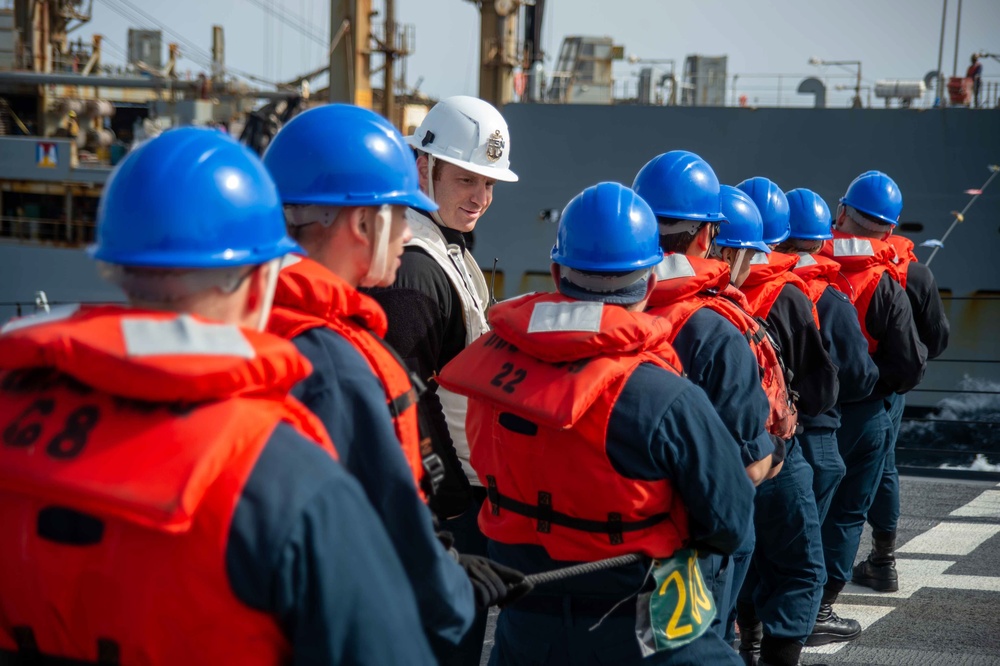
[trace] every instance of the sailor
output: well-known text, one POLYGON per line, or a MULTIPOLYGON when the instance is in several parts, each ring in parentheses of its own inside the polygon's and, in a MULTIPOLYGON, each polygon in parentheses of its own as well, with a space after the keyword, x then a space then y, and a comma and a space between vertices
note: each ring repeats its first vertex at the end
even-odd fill
MULTIPOLYGON (((670 322, 670 338, 688 378, 703 389, 738 446, 748 477, 756 485, 779 472, 784 451, 784 441, 769 434, 766 426, 772 411, 768 395, 763 388, 758 366, 769 368, 767 385, 778 411, 788 408, 784 379, 769 340, 762 332, 759 324, 732 299, 729 264, 708 255, 720 224, 727 224, 720 212, 718 179, 709 164, 692 152, 676 150, 655 157, 638 172, 632 188, 649 204, 657 218, 663 261, 656 266, 657 285, 650 297, 647 311, 670 322)), ((753 530, 748 528, 744 544, 730 558, 706 553, 701 560, 703 572, 711 586, 718 610, 713 627, 732 642, 734 635, 731 618, 754 545, 753 530)))
POLYGON ((405 242, 411 237, 405 215, 408 206, 434 211, 438 206, 420 191, 413 153, 396 130, 376 113, 350 105, 327 105, 301 113, 278 133, 264 157, 283 201, 288 229, 310 257, 291 256, 282 263, 269 330, 291 340, 314 366, 313 374, 292 392, 321 419, 335 441, 343 464, 361 483, 386 528, 411 581, 428 637, 436 652, 453 650, 472 624, 476 605, 484 609, 502 600, 507 583, 521 582, 524 577, 472 554, 453 557, 435 535, 432 515, 421 497, 424 480, 440 471, 440 462, 427 445, 422 452, 417 410, 419 379, 412 378, 396 354, 382 339, 388 327, 384 312, 374 300, 356 290, 359 285, 386 286, 393 282, 405 242))
MULTIPOLYGON (((432 108, 414 134, 405 140, 415 149, 421 190, 439 206, 436 211, 422 212, 411 207, 406 214, 413 237, 406 243, 399 270, 390 288, 376 288, 367 292, 382 305, 390 323, 385 340, 397 350, 409 368, 426 383, 458 353, 488 330, 485 311, 491 297, 483 275, 467 246, 466 235, 472 232, 492 201, 496 181, 515 182, 518 178, 510 169, 511 140, 505 120, 489 103, 465 95, 443 99, 432 108)), ((444 466, 444 477, 429 503, 445 530, 453 534, 458 552, 486 556, 486 542, 475 520, 486 494, 471 467, 466 433, 466 399, 433 384, 420 403, 425 408, 432 442, 444 466)), ((442 664, 479 665, 486 628, 486 612, 481 612, 458 650, 442 664)))
MULTIPOLYGON (((778 475, 758 486, 755 501, 756 550, 737 602, 737 619, 741 633, 739 650, 746 664, 762 664, 786 666, 797 665, 804 641, 810 634, 818 611, 824 571, 819 521, 812 487, 813 475, 793 431, 781 434, 786 440, 785 463, 778 475)), ((720 195, 722 211, 729 223, 721 227, 716 242, 717 251, 732 264, 735 282, 748 297, 751 313, 766 322, 768 334, 773 336, 784 368, 788 368, 789 385, 809 393, 808 405, 823 404, 831 382, 836 390, 836 370, 823 348, 811 316, 809 300, 777 272, 773 279, 782 285, 779 290, 767 290, 753 266, 771 267, 767 242, 787 233, 787 205, 778 186, 758 184, 754 194, 760 197, 771 225, 766 225, 752 195, 734 187, 722 186, 720 195), (808 368, 817 376, 796 382, 798 368, 791 364, 803 365, 802 346, 811 355, 808 368), (747 285, 752 278, 758 278, 750 290, 747 285), (761 297, 758 291, 769 291, 769 296, 761 297), (762 264, 756 255, 766 257, 762 264)), ((773 266, 786 265, 780 257, 773 266)))
POLYGON ((828 206, 818 194, 805 188, 797 188, 786 193, 789 210, 789 236, 777 245, 776 251, 798 257, 792 272, 804 282, 807 295, 818 312, 820 324, 819 332, 825 348, 837 369, 839 388, 836 406, 818 416, 800 415, 799 420, 803 430, 796 436, 813 471, 813 486, 820 523, 825 519, 834 492, 846 472, 837 444, 836 431, 840 424, 840 403, 861 401, 870 394, 878 378, 878 369, 867 353, 867 346, 851 302, 836 285, 840 266, 833 260, 818 254, 824 240, 832 239, 832 221, 828 206))
MULTIPOLYGON (((842 424, 837 433, 838 444, 847 472, 835 493, 823 529, 823 540, 828 579, 824 592, 821 613, 832 613, 832 604, 850 577, 865 521, 881 478, 886 456, 893 441, 893 426, 888 412, 892 405, 891 395, 907 392, 919 383, 925 371, 927 351, 918 334, 909 300, 899 282, 894 250, 885 240, 897 223, 902 207, 902 196, 895 182, 884 173, 869 171, 857 177, 841 199, 832 239, 824 241, 820 254, 840 263, 840 285, 856 309, 861 329, 868 343, 868 350, 879 371, 879 378, 870 395, 860 402, 842 404, 842 424)), ((811 645, 837 639, 840 632, 832 628, 826 635, 813 635, 811 645)), ((891 552, 893 546, 887 543, 879 550, 891 552)))
MULTIPOLYGON (((898 591, 898 575, 896 571, 894 553, 899 512, 899 485, 895 451, 905 404, 905 394, 891 393, 886 398, 890 403, 889 415, 892 425, 892 437, 878 489, 868 514, 868 523, 872 526, 873 536, 872 549, 866 559, 853 568, 852 581, 879 591, 898 591)), ((928 360, 938 358, 948 345, 949 325, 934 276, 928 267, 918 262, 910 239, 896 233, 893 226, 893 233, 885 239, 893 249, 897 276, 910 302, 916 328, 922 343, 926 346, 928 360)))
POLYGON ((101 197, 94 255, 102 274, 124 290, 129 306, 73 307, 9 323, 0 337, 0 506, 0 542, 18 546, 0 548, 0 662, 244 664, 315 663, 433 663, 409 583, 384 530, 356 481, 339 465, 324 426, 287 393, 311 368, 291 344, 262 330, 269 314, 280 257, 299 248, 285 233, 280 201, 273 183, 256 156, 217 131, 189 128, 168 131, 138 148, 117 167, 101 197))
POLYGON ((490 497, 478 516, 494 558, 520 570, 536 572, 633 553, 642 554, 641 563, 554 582, 500 611, 490 664, 740 664, 736 653, 709 627, 716 609, 700 575, 696 550, 730 554, 742 541, 750 515, 753 492, 737 447, 702 390, 680 376, 679 361, 668 341, 668 323, 642 313, 656 280, 651 270, 662 260, 654 211, 631 190, 616 183, 602 183, 580 192, 563 210, 553 253, 552 275, 559 293, 531 294, 501 303, 489 310, 493 331, 471 345, 443 369, 441 385, 470 397, 468 419, 473 464, 490 497), (640 590, 638 619, 634 594, 640 590))

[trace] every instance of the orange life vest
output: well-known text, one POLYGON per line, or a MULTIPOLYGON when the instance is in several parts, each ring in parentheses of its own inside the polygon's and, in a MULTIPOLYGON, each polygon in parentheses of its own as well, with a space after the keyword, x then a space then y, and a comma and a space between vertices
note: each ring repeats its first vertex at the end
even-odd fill
MULTIPOLYGON (((766 319, 778 296, 786 284, 791 284, 808 295, 805 283, 791 271, 798 260, 798 256, 773 251, 769 254, 756 253, 748 277, 739 288, 747 297, 750 306, 748 311, 755 316, 766 319)), ((812 309, 815 325, 819 328, 819 317, 814 303, 812 309)))
POLYGON ((730 285, 730 269, 724 261, 668 253, 657 268, 658 282, 649 300, 647 312, 665 320, 669 329, 668 340, 672 343, 688 319, 702 307, 707 307, 721 315, 736 327, 747 340, 757 360, 762 387, 768 399, 770 410, 766 423, 767 431, 786 440, 794 435, 797 423, 797 411, 788 388, 783 364, 767 332, 764 322, 753 317, 744 309, 746 298, 741 292, 730 285))
POLYGON ((870 354, 876 351, 879 343, 869 333, 866 324, 867 313, 876 288, 883 274, 887 273, 894 280, 900 282, 897 268, 894 262, 895 252, 889 244, 880 240, 853 236, 834 229, 834 239, 825 241, 820 251, 821 255, 832 259, 841 265, 841 269, 838 278, 838 285, 850 299, 857 312, 861 329, 868 342, 868 350, 870 354))
POLYGON ((827 287, 832 286, 839 290, 837 282, 841 266, 833 260, 819 254, 803 254, 798 256, 798 260, 792 270, 805 283, 806 293, 815 307, 827 287))
POLYGON ((308 362, 288 342, 267 334, 172 314, 105 307, 80 310, 61 320, 55 315, 17 321, 0 338, 0 540, 6 547, 0 549, 0 650, 96 662, 165 664, 282 663, 291 659, 289 642, 276 618, 241 604, 231 589, 224 559, 230 524, 245 483, 274 428, 283 420, 335 455, 321 423, 286 392, 311 371, 308 362), (77 533, 60 535, 59 518, 71 511, 77 533))
POLYGON ((531 294, 493 306, 489 314, 493 331, 479 338, 444 368, 437 381, 452 391, 470 397, 467 424, 473 466, 489 492, 478 521, 485 536, 503 543, 541 545, 554 560, 590 561, 638 551, 653 557, 667 557, 688 540, 687 511, 668 480, 644 481, 625 478, 614 469, 606 453, 606 435, 609 418, 626 381, 641 363, 650 363, 676 373, 680 363, 667 340, 664 321, 619 307, 571 300, 557 294, 531 294))
POLYGON ((894 233, 885 240, 893 249, 895 253, 895 258, 894 263, 896 264, 898 280, 905 290, 907 278, 908 268, 910 263, 919 263, 914 251, 914 244, 912 240, 894 233))
POLYGON ((413 379, 399 358, 383 340, 387 327, 387 319, 384 312, 375 300, 359 291, 317 262, 297 257, 298 261, 284 265, 280 273, 268 330, 289 340, 311 329, 325 327, 344 337, 362 356, 383 387, 395 430, 420 495, 427 500, 421 486, 424 475, 424 457, 422 453, 417 406, 419 396, 413 379))

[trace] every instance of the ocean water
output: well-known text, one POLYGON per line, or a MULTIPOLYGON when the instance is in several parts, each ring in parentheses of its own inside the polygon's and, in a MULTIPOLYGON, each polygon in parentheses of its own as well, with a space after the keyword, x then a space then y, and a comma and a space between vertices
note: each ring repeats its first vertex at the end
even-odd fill
POLYGON ((960 383, 958 388, 971 393, 958 393, 941 400, 934 409, 921 417, 909 418, 905 413, 897 445, 897 460, 900 464, 951 469, 968 469, 980 471, 1000 471, 1000 382, 966 376, 960 383))

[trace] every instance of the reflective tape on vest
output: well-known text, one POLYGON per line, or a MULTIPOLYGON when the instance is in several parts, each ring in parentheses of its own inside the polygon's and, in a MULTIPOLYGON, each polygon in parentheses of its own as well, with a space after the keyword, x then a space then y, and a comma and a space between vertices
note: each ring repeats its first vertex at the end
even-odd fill
POLYGON ((681 254, 672 253, 665 255, 662 261, 655 267, 654 272, 659 280, 669 280, 673 279, 695 277, 697 274, 691 263, 685 255, 681 254))
POLYGON ((767 265, 770 263, 769 254, 764 253, 758 251, 753 254, 750 261, 750 265, 767 265))
POLYGON ((869 240, 861 238, 838 238, 833 240, 834 252, 834 256, 875 256, 874 248, 872 244, 869 240))
POLYGON ((535 305, 531 315, 527 331, 529 333, 558 332, 580 331, 598 333, 601 329, 601 320, 603 312, 603 304, 594 302, 543 302, 535 305))
POLYGON ((818 263, 815 258, 811 255, 807 254, 801 254, 794 268, 802 268, 808 266, 815 265, 818 263))
POLYGON ((255 357, 255 350, 237 326, 198 322, 186 314, 170 320, 157 320, 142 318, 122 318, 121 325, 123 339, 128 356, 134 357, 164 355, 198 355, 233 356, 250 359, 255 357))

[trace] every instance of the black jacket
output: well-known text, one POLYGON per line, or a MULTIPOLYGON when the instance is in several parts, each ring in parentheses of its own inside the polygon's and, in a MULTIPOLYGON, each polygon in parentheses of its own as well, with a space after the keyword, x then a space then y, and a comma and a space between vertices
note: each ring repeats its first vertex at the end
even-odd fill
POLYGON ((927 266, 912 261, 908 266, 906 293, 911 305, 914 321, 921 341, 927 348, 927 359, 933 359, 941 355, 948 345, 950 329, 948 320, 945 315, 943 305, 934 276, 927 266))
POLYGON ((798 409, 805 415, 816 416, 829 410, 836 404, 839 390, 837 369, 826 350, 812 314, 812 304, 808 297, 794 285, 786 284, 779 293, 766 319, 768 329, 778 346, 781 357, 791 374, 790 387, 799 394, 798 409))
POLYGON ((920 383, 926 367, 928 349, 921 341, 915 322, 910 302, 903 288, 887 274, 883 274, 876 287, 865 318, 866 327, 870 336, 878 341, 878 347, 872 357, 879 369, 879 379, 868 400, 880 399, 892 393, 905 393, 920 383))

